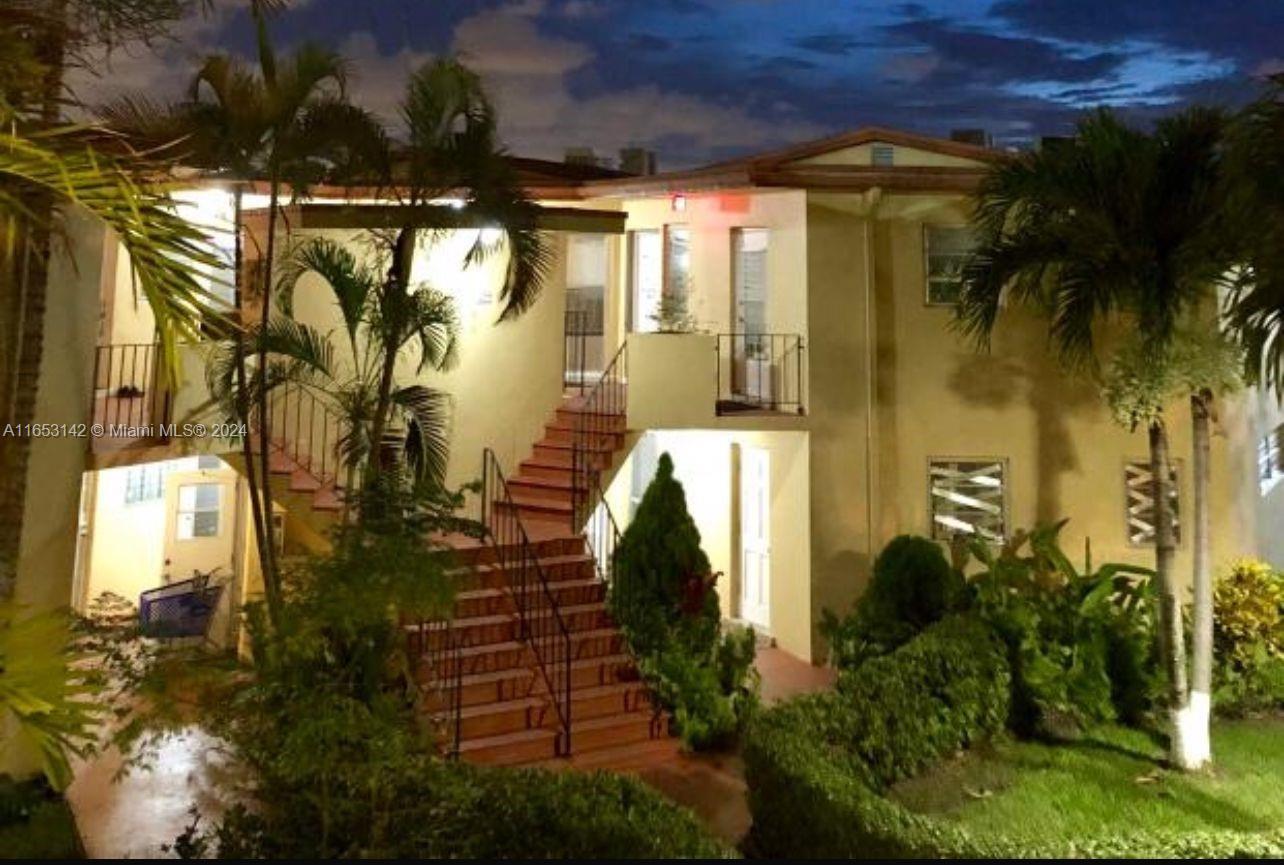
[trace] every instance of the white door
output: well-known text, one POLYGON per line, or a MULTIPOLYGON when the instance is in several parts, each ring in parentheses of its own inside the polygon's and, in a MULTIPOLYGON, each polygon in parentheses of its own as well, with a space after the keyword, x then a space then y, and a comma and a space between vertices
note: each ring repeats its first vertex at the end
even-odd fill
POLYGON ((742 447, 740 466, 741 553, 741 618, 765 630, 770 627, 770 458, 767 450, 754 447, 742 447))
POLYGON ((654 332, 657 328, 656 315, 658 311, 663 288, 663 239, 660 230, 641 230, 630 233, 631 256, 630 275, 632 291, 631 310, 631 332, 654 332))

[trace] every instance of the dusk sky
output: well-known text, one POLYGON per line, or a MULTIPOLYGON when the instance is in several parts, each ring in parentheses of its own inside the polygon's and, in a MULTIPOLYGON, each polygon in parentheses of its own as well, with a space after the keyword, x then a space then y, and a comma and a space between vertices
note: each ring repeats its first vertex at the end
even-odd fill
MULTIPOLYGON (((441 53, 456 54, 484 75, 499 106, 504 140, 514 153, 559 159, 567 146, 590 146, 606 156, 629 144, 657 150, 663 168, 683 167, 867 125, 883 125, 941 135, 956 127, 984 127, 1001 143, 1019 143, 1044 134, 1065 133, 1082 110, 1102 103, 1117 106, 1143 119, 1190 102, 1237 103, 1252 94, 1261 75, 1284 70, 1284 0, 949 0, 921 3, 881 3, 864 0, 298 0, 272 26, 283 47, 310 38, 336 47, 352 60, 355 98, 391 120, 408 70, 441 53)), ((201 55, 220 49, 250 58, 254 41, 242 0, 216 0, 214 13, 180 24, 176 41, 153 51, 137 47, 113 56, 100 78, 79 81, 78 95, 91 101, 128 90, 175 96, 201 55)))

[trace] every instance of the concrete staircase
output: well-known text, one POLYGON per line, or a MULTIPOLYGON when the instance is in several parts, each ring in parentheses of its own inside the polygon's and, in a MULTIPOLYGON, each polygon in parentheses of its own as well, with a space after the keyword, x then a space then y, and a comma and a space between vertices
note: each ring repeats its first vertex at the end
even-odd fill
MULTIPOLYGON (((459 660, 420 665, 421 680, 431 691, 451 680, 460 664, 459 754, 478 763, 521 764, 542 762, 568 756, 577 767, 630 769, 676 752, 676 741, 668 735, 668 718, 653 702, 605 605, 606 589, 582 534, 572 528, 572 455, 579 398, 567 396, 546 427, 545 434, 507 483, 511 500, 492 503, 497 512, 513 514, 520 521, 568 631, 571 645, 570 680, 571 739, 569 753, 558 753, 559 718, 532 650, 518 639, 519 615, 511 587, 515 582, 499 563, 499 551, 489 544, 457 538, 452 545, 462 564, 454 627, 459 660)), ((617 419, 618 432, 609 433, 594 450, 593 465, 606 471, 625 443, 624 417, 617 419)), ((442 697, 429 703, 429 711, 442 711, 442 697)))
MULTIPOLYGON (((605 608, 606 589, 583 535, 572 528, 572 459, 580 397, 567 396, 555 411, 541 439, 507 482, 510 500, 490 503, 496 512, 517 516, 570 637, 570 751, 559 747, 560 720, 533 649, 522 639, 514 579, 500 562, 516 558, 510 549, 459 535, 444 539, 455 557, 458 596, 449 639, 444 631, 420 632, 417 624, 405 624, 416 676, 425 690, 424 711, 439 720, 458 705, 458 751, 462 758, 479 763, 511 765, 540 763, 569 756, 574 767, 632 770, 676 752, 676 742, 668 733, 668 717, 654 706, 620 633, 605 608), (437 651, 443 639, 452 640, 450 652, 437 651)), ((343 509, 343 490, 333 481, 316 477, 281 436, 267 440, 274 494, 293 511, 307 510, 306 523, 324 525, 343 509)), ((614 430, 595 438, 590 465, 608 472, 626 443, 624 416, 617 417, 614 430)))

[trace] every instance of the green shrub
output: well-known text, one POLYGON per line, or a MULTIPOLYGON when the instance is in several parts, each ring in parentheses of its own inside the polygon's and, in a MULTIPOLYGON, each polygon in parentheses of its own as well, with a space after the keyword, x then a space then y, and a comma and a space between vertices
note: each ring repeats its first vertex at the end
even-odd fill
POLYGON ((996 553, 979 541, 968 548, 983 568, 971 578, 972 609, 993 626, 1008 646, 1013 685, 1011 728, 1019 734, 1056 737, 1076 734, 1085 725, 1121 717, 1138 722, 1149 710, 1158 687, 1159 669, 1155 655, 1149 593, 1151 571, 1129 565, 1109 564, 1079 571, 1059 547, 1058 536, 1065 522, 1041 525, 1028 532, 1018 532, 996 553))
POLYGON ((1079 839, 1072 844, 1025 842, 974 833, 947 821, 911 812, 881 794, 885 786, 1001 728, 1008 698, 1005 648, 985 625, 969 617, 952 617, 932 627, 903 648, 845 675, 839 691, 793 699, 762 713, 750 727, 745 743, 745 761, 753 823, 748 853, 789 859, 816 858, 1276 858, 1284 855, 1284 832, 1129 833, 1079 839))
POLYGON ((724 745, 734 738, 757 706, 757 677, 752 665, 756 641, 752 629, 739 635, 721 633, 721 613, 715 588, 717 577, 700 545, 700 533, 688 511, 683 487, 674 477, 672 458, 666 453, 660 456, 658 469, 616 551, 608 605, 637 658, 644 677, 672 717, 686 747, 698 749, 724 745))
POLYGON ((1255 662, 1259 649, 1271 655, 1284 654, 1284 576, 1263 562, 1247 559, 1235 561, 1227 573, 1217 580, 1214 590, 1214 646, 1220 662, 1242 668, 1255 662))
POLYGON ((347 848, 324 845, 325 828, 296 817, 298 801, 273 802, 267 808, 233 810, 214 830, 201 834, 194 824, 174 847, 185 858, 311 859, 321 850, 342 849, 344 856, 387 859, 463 858, 470 859, 522 859, 731 858, 734 852, 710 836, 692 815, 634 779, 607 774, 482 768, 421 758, 385 774, 383 782, 395 807, 385 813, 365 815, 379 819, 381 826, 334 826, 328 831, 364 842, 347 848))
POLYGON ((849 615, 841 619, 827 609, 822 613, 821 632, 831 648, 831 662, 841 669, 855 668, 870 658, 885 654, 908 641, 926 627, 957 608, 964 597, 964 583, 960 572, 951 566, 938 543, 922 537, 904 535, 893 539, 876 559, 870 584, 849 615))
POLYGON ((968 617, 951 617, 933 626, 901 649, 842 674, 837 691, 795 699, 763 713, 750 729, 744 750, 753 816, 752 851, 770 856, 825 857, 861 856, 886 857, 926 855, 941 847, 959 846, 954 832, 907 812, 878 795, 886 785, 917 772, 938 759, 1002 729, 1008 713, 1009 685, 1005 647, 984 623, 968 617))

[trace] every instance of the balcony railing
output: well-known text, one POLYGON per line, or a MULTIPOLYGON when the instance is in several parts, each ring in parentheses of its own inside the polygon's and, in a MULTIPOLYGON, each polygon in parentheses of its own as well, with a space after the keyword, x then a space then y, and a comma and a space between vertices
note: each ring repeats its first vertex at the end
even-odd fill
POLYGON ((798 334, 766 333, 724 333, 717 336, 717 414, 724 415, 738 412, 759 411, 804 414, 804 339, 798 334))
POLYGON ((98 346, 96 354, 90 417, 96 431, 93 443, 96 449, 160 444, 168 440, 173 411, 173 400, 170 388, 163 383, 161 349, 158 343, 128 343, 98 346))

